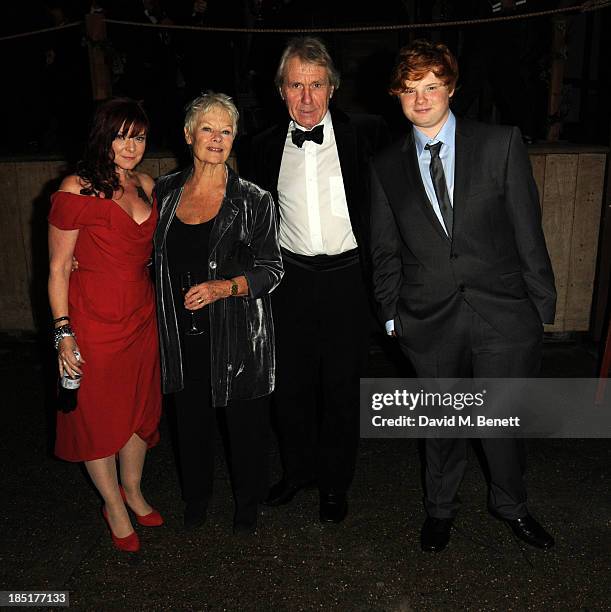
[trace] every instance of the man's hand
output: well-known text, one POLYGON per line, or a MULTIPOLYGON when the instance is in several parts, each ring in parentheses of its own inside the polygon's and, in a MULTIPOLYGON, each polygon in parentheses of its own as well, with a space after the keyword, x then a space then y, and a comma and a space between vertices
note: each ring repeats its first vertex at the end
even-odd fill
POLYGON ((387 335, 389 336, 396 337, 397 335, 395 331, 394 325, 394 321, 395 320, 391 319, 385 322, 385 330, 387 335))

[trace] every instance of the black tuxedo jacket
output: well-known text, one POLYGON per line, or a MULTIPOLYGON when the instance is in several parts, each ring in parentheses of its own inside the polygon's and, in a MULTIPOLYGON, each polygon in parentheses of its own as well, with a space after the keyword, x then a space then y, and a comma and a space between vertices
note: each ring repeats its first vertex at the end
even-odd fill
MULTIPOLYGON (((347 115, 337 109, 330 110, 352 229, 357 243, 366 278, 370 276, 369 251, 370 221, 370 182, 369 163, 374 153, 384 147, 388 142, 388 131, 385 124, 381 118, 373 115, 347 115)), ((274 201, 278 203, 278 179, 290 118, 285 121, 269 129, 253 139, 251 155, 251 166, 252 174, 248 178, 273 195, 274 201)))
POLYGON ((453 240, 448 238, 438 220, 427 197, 419 169, 413 132, 375 157, 372 163, 372 253, 374 292, 383 322, 394 318, 396 332, 406 345, 419 354, 434 348, 442 337, 451 337, 453 324, 463 299, 498 331, 510 338, 531 338, 533 334, 541 334, 541 323, 553 323, 556 297, 553 273, 542 230, 539 200, 527 153, 517 128, 489 125, 458 119, 456 129, 453 240))

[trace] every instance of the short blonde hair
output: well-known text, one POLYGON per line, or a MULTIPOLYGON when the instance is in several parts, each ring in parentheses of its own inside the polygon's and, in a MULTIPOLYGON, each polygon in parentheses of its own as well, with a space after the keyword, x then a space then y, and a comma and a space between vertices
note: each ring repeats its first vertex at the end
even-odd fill
POLYGON ((239 112, 231 97, 225 94, 212 92, 209 91, 199 96, 187 104, 185 111, 184 130, 192 136, 197 126, 199 117, 207 113, 214 108, 221 108, 227 111, 232 122, 233 132, 234 138, 237 134, 239 116, 239 112))

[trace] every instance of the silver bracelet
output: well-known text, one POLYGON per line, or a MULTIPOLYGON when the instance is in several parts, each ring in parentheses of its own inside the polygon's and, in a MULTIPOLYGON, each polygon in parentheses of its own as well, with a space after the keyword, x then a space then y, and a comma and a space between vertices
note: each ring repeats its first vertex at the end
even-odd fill
POLYGON ((72 337, 77 338, 70 324, 66 324, 54 329, 54 342, 55 350, 58 350, 59 344, 62 339, 66 337, 72 337))

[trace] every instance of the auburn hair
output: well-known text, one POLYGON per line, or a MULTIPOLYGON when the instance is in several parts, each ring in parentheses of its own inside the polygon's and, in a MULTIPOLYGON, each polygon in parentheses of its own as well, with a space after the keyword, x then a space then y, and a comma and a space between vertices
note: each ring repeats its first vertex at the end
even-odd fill
POLYGON ((405 81, 419 81, 427 74, 431 72, 451 90, 455 88, 459 73, 457 60, 447 46, 442 43, 433 43, 427 40, 417 40, 409 45, 404 47, 399 51, 392 74, 389 90, 390 95, 398 95, 405 91, 405 81))

